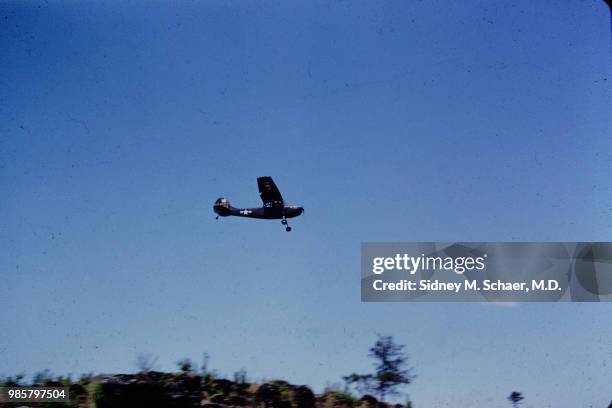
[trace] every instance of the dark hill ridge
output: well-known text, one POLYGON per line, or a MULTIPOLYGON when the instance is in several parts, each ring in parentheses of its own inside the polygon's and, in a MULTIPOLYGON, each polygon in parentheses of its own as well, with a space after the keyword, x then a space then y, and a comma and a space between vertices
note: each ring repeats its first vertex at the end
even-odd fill
POLYGON ((58 382, 49 382, 39 385, 52 386, 70 386, 70 403, 24 404, 5 404, 6 407, 32 407, 119 408, 231 408, 246 407, 271 408, 404 408, 400 404, 392 405, 380 403, 373 397, 369 395, 358 398, 340 391, 328 391, 316 396, 308 386, 291 384, 285 381, 272 381, 261 384, 236 382, 225 379, 216 379, 191 373, 167 373, 150 371, 145 373, 131 374, 99 375, 76 383, 58 382))

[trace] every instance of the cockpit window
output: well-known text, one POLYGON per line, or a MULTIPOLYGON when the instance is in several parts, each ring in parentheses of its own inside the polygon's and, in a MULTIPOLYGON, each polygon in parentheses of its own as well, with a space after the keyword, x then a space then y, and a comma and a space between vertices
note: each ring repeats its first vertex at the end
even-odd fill
POLYGON ((227 208, 229 207, 229 203, 227 199, 225 198, 220 198, 216 201, 215 205, 227 208))

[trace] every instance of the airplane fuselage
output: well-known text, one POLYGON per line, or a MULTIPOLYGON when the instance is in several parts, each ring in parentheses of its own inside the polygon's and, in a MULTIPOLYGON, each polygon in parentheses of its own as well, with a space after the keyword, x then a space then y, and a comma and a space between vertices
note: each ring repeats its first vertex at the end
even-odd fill
POLYGON ((281 206, 276 206, 252 208, 238 208, 230 206, 226 207, 216 207, 215 211, 218 215, 223 217, 230 216, 234 216, 250 218, 265 219, 274 219, 293 218, 302 214, 304 210, 303 207, 283 205, 281 206))

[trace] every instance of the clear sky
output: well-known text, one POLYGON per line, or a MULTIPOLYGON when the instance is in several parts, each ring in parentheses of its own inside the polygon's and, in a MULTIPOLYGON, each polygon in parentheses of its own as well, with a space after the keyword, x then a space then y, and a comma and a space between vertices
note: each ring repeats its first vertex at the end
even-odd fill
POLYGON ((360 299, 360 242, 365 241, 610 241, 612 236, 611 42, 609 12, 603 1, 481 1, 189 2, 2 2, 0 15, 0 374, 31 373, 46 368, 57 374, 134 371, 137 353, 148 352, 159 356, 158 369, 173 370, 177 359, 211 353, 211 366, 227 376, 244 366, 252 379, 281 378, 320 390, 351 372, 371 369, 367 353, 378 333, 389 334, 408 347, 418 379, 407 388, 416 407, 505 407, 511 390, 521 390, 532 407, 605 407, 612 398, 612 304, 528 304, 505 307, 489 304, 361 304, 360 299), (292 221, 293 231, 287 234, 278 221, 214 218, 211 205, 222 194, 235 206, 259 206, 256 176, 272 175, 288 203, 306 206, 305 215, 292 221))

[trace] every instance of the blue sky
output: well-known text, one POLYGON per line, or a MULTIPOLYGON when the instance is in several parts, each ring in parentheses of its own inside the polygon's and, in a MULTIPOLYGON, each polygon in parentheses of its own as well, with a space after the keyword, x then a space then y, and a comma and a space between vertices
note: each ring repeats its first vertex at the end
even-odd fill
POLYGON ((609 241, 612 231, 609 11, 602 1, 338 2, 207 2, 165 3, 6 2, 0 5, 0 267, 0 375, 49 369, 58 374, 135 371, 135 356, 144 351, 159 356, 158 369, 173 370, 177 359, 211 353, 211 365, 227 376, 244 366, 252 379, 282 378, 321 389, 351 372, 371 369, 366 353, 378 333, 389 334, 408 347, 418 379, 407 388, 417 407, 504 407, 511 390, 520 389, 533 407, 606 406, 612 397, 612 329, 610 304, 525 304, 507 308, 489 304, 361 304, 359 254, 361 241, 609 241), (258 206, 256 176, 273 175, 287 202, 306 206, 306 214, 290 223, 295 229, 288 235, 278 222, 237 219, 215 220, 211 205, 222 194, 235 206, 258 206))

